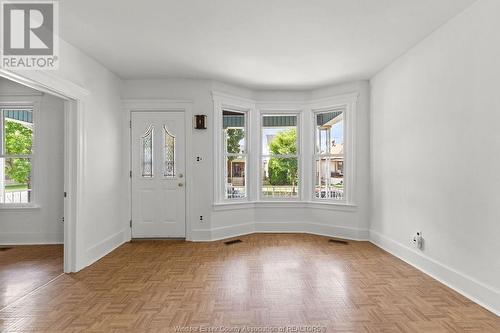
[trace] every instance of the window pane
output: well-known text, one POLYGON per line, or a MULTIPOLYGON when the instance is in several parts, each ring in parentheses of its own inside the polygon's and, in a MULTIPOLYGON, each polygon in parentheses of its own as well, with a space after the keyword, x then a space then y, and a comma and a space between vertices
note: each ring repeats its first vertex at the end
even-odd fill
POLYGON ((246 198, 246 166, 247 160, 246 156, 226 156, 225 159, 225 198, 246 198))
POLYGON ((3 109, 3 130, 4 134, 3 137, 4 155, 30 155, 32 152, 33 130, 33 115, 32 110, 22 109, 3 109))
POLYGON ((28 158, 0 158, 0 203, 12 204, 27 203, 31 202, 31 160, 28 158))
POLYGON ((296 157, 291 158, 267 157, 262 157, 262 196, 266 198, 297 198, 299 190, 298 179, 298 161, 296 157))
POLYGON ((343 111, 333 111, 316 115, 316 154, 338 154, 339 151, 343 150, 344 138, 343 131, 344 133, 343 111))
POLYGON ((150 125, 142 137, 140 138, 141 142, 140 147, 141 145, 141 169, 142 177, 149 178, 153 177, 153 139, 154 129, 153 125, 150 125))
POLYGON ((316 159, 315 162, 315 197, 321 199, 331 199, 342 200, 344 191, 343 166, 343 160, 337 158, 333 156, 331 157, 324 156, 316 159))
POLYGON ((329 199, 342 200, 344 197, 344 171, 343 167, 344 163, 344 122, 343 120, 344 112, 340 110, 316 114, 315 149, 317 156, 314 163, 315 173, 315 191, 314 196, 319 199, 329 199))
POLYGON ((163 175, 166 177, 175 177, 175 136, 171 134, 168 130, 164 124, 163 128, 164 132, 164 166, 163 175))
POLYGON ((246 153, 245 130, 245 113, 229 111, 223 111, 223 120, 224 142, 224 148, 226 153, 235 154, 242 154, 246 153))
POLYGON ((283 115, 266 115, 262 117, 262 155, 297 155, 297 116, 283 115))

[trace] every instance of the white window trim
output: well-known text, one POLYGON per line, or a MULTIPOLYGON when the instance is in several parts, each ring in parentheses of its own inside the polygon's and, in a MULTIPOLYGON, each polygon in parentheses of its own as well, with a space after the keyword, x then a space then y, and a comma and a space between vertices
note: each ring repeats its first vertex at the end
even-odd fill
POLYGON ((31 189, 31 201, 28 203, 16 203, 12 204, 6 203, 0 203, 0 210, 15 210, 36 209, 40 209, 39 200, 39 173, 38 160, 39 138, 38 127, 39 129, 38 121, 39 121, 38 117, 41 100, 41 94, 9 96, 0 96, 0 109, 9 108, 21 108, 32 109, 33 115, 33 129, 32 150, 32 154, 30 155, 31 163, 31 176, 32 180, 31 189))
POLYGON ((258 197, 258 202, 280 202, 284 201, 289 202, 299 202, 303 200, 303 191, 304 183, 303 185, 304 176, 303 154, 302 125, 303 121, 302 120, 303 111, 301 108, 297 108, 273 106, 274 107, 259 107, 258 130, 259 128, 259 146, 257 159, 253 161, 256 162, 258 166, 258 175, 257 179, 258 197), (298 117, 296 126, 297 130, 297 155, 296 153, 298 168, 298 178, 299 189, 297 198, 280 198, 264 197, 262 193, 262 168, 261 166, 263 154, 262 147, 263 144, 262 139, 263 130, 262 123, 262 118, 267 115, 289 115, 298 117))
MULTIPOLYGON (((336 108, 338 109, 315 110, 312 111, 313 118, 312 122, 313 126, 313 145, 312 149, 313 153, 313 160, 310 162, 313 164, 312 169, 313 174, 312 175, 312 200, 322 202, 340 202, 338 203, 346 202, 346 189, 344 185, 342 199, 328 198, 317 198, 315 194, 316 189, 315 186, 317 169, 316 171, 317 164, 316 159, 320 160, 322 157, 326 157, 331 158, 332 154, 328 153, 322 154, 316 151, 316 136, 318 129, 318 127, 316 123, 316 119, 318 115, 327 113, 331 112, 340 111, 343 113, 343 123, 342 128, 344 134, 346 126, 345 118, 346 110, 345 108, 336 108)), ((342 158, 343 156, 343 164, 346 160, 346 153, 344 148, 342 158)), ((346 176, 344 172, 343 181, 346 186, 346 176)), ((344 147, 347 147, 344 138, 343 138, 344 147)))
POLYGON ((262 102, 218 92, 212 91, 214 106, 214 199, 213 204, 214 210, 226 210, 264 207, 271 208, 281 208, 291 206, 352 211, 357 209, 356 200, 356 110, 359 93, 355 92, 338 95, 326 98, 295 102, 280 102, 270 101, 262 102), (268 113, 298 114, 299 166, 299 197, 291 199, 279 198, 274 199, 266 198, 261 198, 261 171, 260 162, 262 145, 261 140, 261 131, 261 116, 268 113), (332 200, 318 199, 314 197, 314 170, 313 166, 315 153, 314 147, 315 124, 314 113, 339 108, 345 109, 344 118, 344 200, 332 200), (246 175, 247 197, 240 199, 225 199, 224 192, 224 177, 222 169, 223 151, 221 130, 222 126, 222 113, 224 109, 247 113, 246 133, 247 147, 247 170, 246 175))
POLYGON ((255 169, 252 164, 251 147, 252 134, 249 129, 252 128, 251 121, 251 116, 255 107, 255 103, 250 100, 213 92, 214 112, 214 162, 214 201, 217 203, 236 203, 249 202, 252 185, 249 181, 251 175, 253 175, 255 169), (245 133, 246 153, 247 161, 245 167, 245 176, 246 198, 225 198, 225 178, 224 169, 225 167, 223 162, 225 155, 223 144, 223 110, 227 110, 244 113, 245 115, 245 133))
POLYGON ((245 156, 245 172, 244 170, 245 178, 245 198, 227 198, 225 197, 227 189, 226 176, 227 169, 225 163, 222 163, 222 186, 223 200, 230 202, 247 201, 249 197, 248 188, 248 179, 247 175, 249 167, 249 161, 250 157, 249 155, 248 130, 248 120, 249 116, 248 111, 240 111, 242 110, 227 107, 223 107, 222 111, 231 111, 238 112, 244 114, 245 120, 244 124, 245 142, 245 152, 239 154, 231 153, 227 153, 225 148, 224 136, 224 132, 222 126, 218 129, 223 131, 219 134, 221 134, 222 158, 221 162, 225 162, 227 157, 232 156, 245 156))
POLYGON ((321 203, 332 203, 353 205, 355 202, 356 156, 355 152, 356 142, 355 127, 356 121, 356 110, 358 94, 353 94, 343 95, 321 100, 317 100, 310 103, 311 125, 312 130, 311 141, 312 160, 310 164, 311 171, 310 175, 311 179, 311 186, 310 190, 312 202, 321 203), (344 124, 343 132, 344 136, 344 195, 342 200, 332 198, 328 199, 316 198, 314 194, 315 192, 315 186, 314 182, 315 176, 315 169, 314 165, 316 156, 315 140, 316 128, 316 114, 327 112, 334 110, 343 110, 344 124))

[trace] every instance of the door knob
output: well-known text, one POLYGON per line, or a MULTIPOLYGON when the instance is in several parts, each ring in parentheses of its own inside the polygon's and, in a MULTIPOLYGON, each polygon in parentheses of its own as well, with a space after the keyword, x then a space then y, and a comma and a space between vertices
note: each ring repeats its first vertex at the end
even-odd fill
POLYGON ((180 187, 183 187, 185 185, 182 183, 178 183, 179 188, 180 187))
POLYGON ((183 174, 181 172, 178 177, 181 178, 183 178, 183 174))

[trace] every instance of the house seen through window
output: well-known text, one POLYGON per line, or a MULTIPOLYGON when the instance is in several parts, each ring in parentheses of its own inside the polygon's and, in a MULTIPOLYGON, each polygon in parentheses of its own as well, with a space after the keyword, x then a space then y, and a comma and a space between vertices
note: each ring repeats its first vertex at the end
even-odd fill
POLYGON ((224 158, 225 198, 230 199, 247 198, 247 183, 246 179, 247 157, 246 126, 246 113, 242 112, 223 111, 223 130, 224 158))
POLYGON ((344 199, 344 112, 341 110, 318 113, 315 116, 315 159, 314 163, 315 175, 315 191, 314 196, 318 199, 329 199, 340 200, 344 199))

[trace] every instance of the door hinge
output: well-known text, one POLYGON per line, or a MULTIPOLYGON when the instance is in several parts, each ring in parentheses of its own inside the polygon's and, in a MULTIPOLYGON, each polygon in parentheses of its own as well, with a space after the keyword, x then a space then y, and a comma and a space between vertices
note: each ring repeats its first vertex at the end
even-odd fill
POLYGON ((68 197, 67 196, 67 192, 64 192, 64 198, 68 197))
POLYGON ((130 178, 132 178, 132 171, 129 172, 130 178))
POLYGON ((129 223, 130 228, 132 228, 132 220, 130 220, 129 223))
POLYGON ((129 127, 131 130, 132 126, 132 122, 130 119, 129 123, 129 127))

